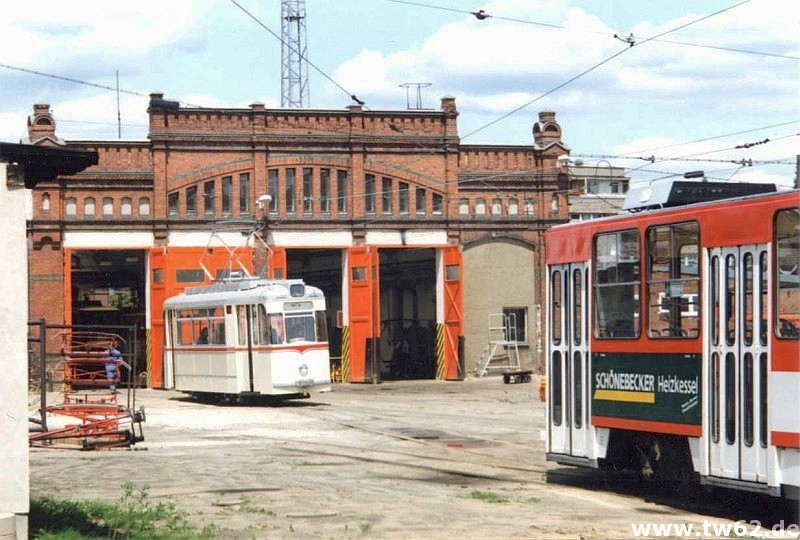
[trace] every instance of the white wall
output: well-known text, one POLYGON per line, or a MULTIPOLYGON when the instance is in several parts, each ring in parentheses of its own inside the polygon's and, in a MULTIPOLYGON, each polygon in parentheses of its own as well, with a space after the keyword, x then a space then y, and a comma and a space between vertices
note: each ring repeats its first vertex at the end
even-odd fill
POLYGON ((3 375, 0 379, 0 521, 4 514, 26 514, 15 519, 18 538, 27 538, 27 515, 29 508, 28 424, 27 359, 28 275, 26 229, 26 189, 19 187, 8 188, 5 162, 0 164, 0 249, 5 261, 3 276, 0 282, 0 371, 3 375))

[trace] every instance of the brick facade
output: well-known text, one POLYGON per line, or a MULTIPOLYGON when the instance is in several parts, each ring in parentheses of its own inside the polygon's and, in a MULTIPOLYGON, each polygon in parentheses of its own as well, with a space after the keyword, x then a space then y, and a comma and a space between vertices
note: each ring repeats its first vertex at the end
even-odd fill
MULTIPOLYGON (((56 122, 47 105, 36 105, 29 121, 29 135, 33 144, 61 144, 99 152, 99 163, 77 175, 38 185, 33 193, 33 220, 29 222, 31 316, 64 323, 65 269, 63 238, 66 231, 144 231, 153 233, 156 245, 163 244, 171 230, 204 231, 220 220, 250 221, 259 216, 257 197, 269 192, 275 200, 267 215, 271 230, 309 231, 343 229, 352 232, 355 245, 371 230, 446 229, 449 244, 465 244, 499 236, 513 238, 533 246, 539 266, 544 262, 541 232, 554 224, 568 221, 568 171, 556 158, 568 152, 553 112, 542 112, 534 126, 534 140, 518 145, 462 145, 458 135, 456 99, 442 98, 440 111, 366 111, 357 104, 342 110, 271 110, 256 102, 246 109, 210 109, 182 108, 160 94, 150 94, 148 141, 61 141, 56 134, 56 122)), ((537 298, 544 299, 543 279, 538 279, 537 298)))

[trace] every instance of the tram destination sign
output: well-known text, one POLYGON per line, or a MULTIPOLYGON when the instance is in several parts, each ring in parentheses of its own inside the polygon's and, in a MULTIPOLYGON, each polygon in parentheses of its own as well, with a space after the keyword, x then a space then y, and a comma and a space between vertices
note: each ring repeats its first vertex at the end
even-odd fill
POLYGON ((701 400, 702 396, 701 371, 701 356, 696 354, 592 353, 591 397, 592 415, 597 416, 683 424, 701 424, 701 400))

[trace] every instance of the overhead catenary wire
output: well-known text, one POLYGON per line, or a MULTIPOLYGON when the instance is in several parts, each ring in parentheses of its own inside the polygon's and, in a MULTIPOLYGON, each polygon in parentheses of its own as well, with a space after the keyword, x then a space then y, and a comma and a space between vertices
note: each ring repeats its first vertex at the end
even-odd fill
MULTIPOLYGON (((86 86, 117 92, 128 95, 132 95, 137 97, 150 98, 149 94, 102 84, 84 80, 27 68, 3 63, 0 63, 0 68, 11 70, 33 75, 40 76, 86 86)), ((201 105, 192 104, 181 100, 176 100, 180 103, 186 106, 202 108, 201 105)))
POLYGON ((350 92, 309 59, 308 56, 303 54, 295 49, 292 44, 287 42, 278 34, 271 29, 252 13, 244 7, 236 0, 229 0, 238 8, 260 26, 287 47, 294 53, 297 54, 311 66, 316 71, 355 102, 367 108, 364 101, 358 98, 356 94, 350 92))
POLYGON ((792 120, 789 121, 773 124, 732 132, 702 138, 684 142, 675 143, 642 149, 638 149, 620 154, 620 156, 625 156, 633 154, 637 154, 647 152, 682 146, 719 139, 742 134, 750 133, 776 127, 780 127, 797 123, 800 123, 800 120, 792 120))
MULTIPOLYGON (((603 31, 577 28, 563 25, 513 17, 490 14, 484 10, 472 11, 407 0, 385 0, 389 2, 433 9, 475 16, 478 20, 493 19, 519 23, 546 28, 570 31, 578 33, 599 35, 610 37, 608 33, 603 31)), ((760 51, 735 47, 730 47, 715 45, 663 39, 655 37, 650 40, 662 43, 685 46, 700 48, 704 48, 755 55, 795 60, 800 60, 800 57, 796 56, 764 51, 760 51)), ((624 42, 626 38, 622 38, 624 42)))
MULTIPOLYGON (((580 78, 595 70, 628 51, 632 49, 633 43, 626 47, 592 66, 541 94, 529 101, 521 105, 493 120, 471 131, 461 138, 462 140, 471 136, 526 108, 536 102, 566 86, 580 78)), ((687 22, 645 39, 636 44, 639 45, 649 42, 668 34, 698 23, 747 3, 752 0, 744 0, 738 3, 716 11, 699 18, 687 22)))

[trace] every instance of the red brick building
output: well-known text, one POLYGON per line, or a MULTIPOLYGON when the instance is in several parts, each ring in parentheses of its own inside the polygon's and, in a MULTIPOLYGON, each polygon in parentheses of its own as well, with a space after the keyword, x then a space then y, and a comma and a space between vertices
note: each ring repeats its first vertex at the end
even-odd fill
POLYGON ((80 174, 41 184, 34 190, 33 217, 28 226, 30 258, 30 317, 71 324, 138 324, 147 343, 141 361, 153 386, 161 386, 162 302, 185 288, 224 275, 233 248, 250 271, 263 264, 265 250, 244 245, 256 220, 267 216, 268 276, 300 278, 323 289, 328 299, 332 355, 342 359, 347 381, 368 381, 383 378, 459 378, 474 367, 486 342, 487 317, 492 313, 514 313, 525 365, 537 366, 540 325, 542 230, 567 220, 568 172, 556 159, 567 152, 554 112, 542 112, 533 126, 533 140, 519 145, 470 145, 459 142, 456 99, 443 97, 440 110, 366 111, 356 104, 345 110, 266 109, 256 102, 247 109, 184 108, 153 93, 149 105, 148 141, 63 141, 56 135, 56 119, 47 105, 35 105, 28 122, 30 142, 94 150, 100 162, 80 174), (405 336, 411 326, 423 328, 409 354, 405 336), (265 193, 273 198, 261 213, 256 200, 265 193), (464 336, 463 364, 459 366, 459 338, 464 336))

